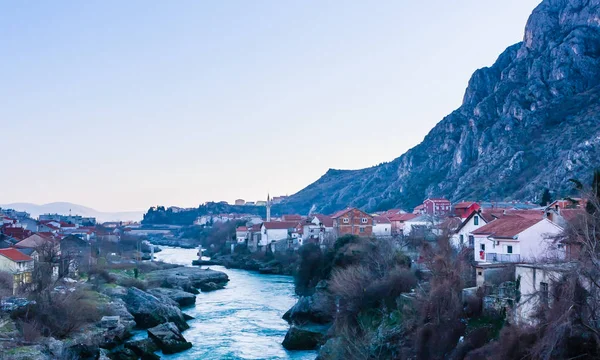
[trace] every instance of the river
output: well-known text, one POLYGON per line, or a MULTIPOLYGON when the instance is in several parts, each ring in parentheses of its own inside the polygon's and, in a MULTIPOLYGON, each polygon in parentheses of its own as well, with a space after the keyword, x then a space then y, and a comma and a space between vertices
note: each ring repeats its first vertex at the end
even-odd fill
MULTIPOLYGON (((219 266, 210 266, 211 269, 222 271, 229 275, 230 281, 225 289, 207 293, 202 293, 197 296, 195 307, 186 308, 182 310, 196 319, 188 321, 190 328, 182 334, 194 345, 191 349, 177 354, 169 355, 158 353, 163 359, 274 359, 314 360, 317 352, 309 351, 286 351, 281 344, 289 326, 281 317, 297 300, 294 291, 293 279, 289 276, 263 275, 242 270, 229 269, 219 266)), ((157 259, 165 262, 191 266, 192 260, 197 259, 196 250, 165 247, 161 247, 162 251, 155 254, 157 259)))

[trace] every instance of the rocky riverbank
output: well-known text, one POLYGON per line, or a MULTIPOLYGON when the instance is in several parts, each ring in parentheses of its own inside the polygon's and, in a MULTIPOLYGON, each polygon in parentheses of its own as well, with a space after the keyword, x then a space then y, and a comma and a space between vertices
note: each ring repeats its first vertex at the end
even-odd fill
POLYGON ((295 271, 296 267, 295 259, 286 258, 280 259, 265 256, 261 257, 254 254, 234 254, 230 255, 215 255, 209 260, 195 260, 192 264, 196 266, 201 266, 220 265, 230 269, 238 269, 257 272, 262 274, 287 275, 293 275, 295 271))
POLYGON ((158 269, 140 274, 139 279, 132 279, 123 272, 106 275, 97 274, 75 285, 73 291, 84 291, 94 294, 99 310, 103 317, 98 323, 86 324, 67 338, 59 339, 44 337, 34 340, 26 339, 21 323, 12 319, 9 313, 0 315, 0 337, 2 344, 0 351, 0 358, 13 360, 74 358, 81 359, 159 359, 153 352, 160 350, 166 354, 182 351, 192 346, 180 332, 189 327, 186 321, 192 318, 184 313, 181 309, 195 304, 196 295, 202 291, 210 291, 222 288, 230 281, 225 273, 208 269, 173 267, 167 265, 158 269), (148 330, 148 339, 130 341, 133 328, 148 330))

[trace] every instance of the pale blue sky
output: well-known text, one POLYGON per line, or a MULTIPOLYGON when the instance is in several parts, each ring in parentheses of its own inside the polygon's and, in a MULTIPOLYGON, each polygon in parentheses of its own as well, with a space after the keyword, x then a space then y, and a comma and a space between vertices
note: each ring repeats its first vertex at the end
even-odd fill
POLYGON ((3 163, 0 179, 0 203, 71 201, 106 211, 144 209, 155 204, 189 206, 212 200, 262 199, 268 191, 273 195, 293 193, 319 178, 328 168, 357 169, 392 160, 419 142, 436 123, 460 105, 470 75, 478 68, 490 65, 505 48, 521 40, 526 20, 540 0, 321 1, 60 1, 32 2, 0 0, 0 141, 3 163))

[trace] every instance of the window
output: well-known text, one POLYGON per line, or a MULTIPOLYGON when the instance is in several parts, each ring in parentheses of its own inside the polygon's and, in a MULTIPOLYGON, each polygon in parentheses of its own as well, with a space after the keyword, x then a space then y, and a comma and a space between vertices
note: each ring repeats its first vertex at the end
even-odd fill
POLYGON ((479 216, 475 216, 474 219, 474 225, 477 225, 475 226, 479 225, 479 216))
POLYGON ((368 218, 362 218, 361 221, 363 224, 367 224, 368 222, 368 218))
POLYGON ((460 236, 460 243, 461 245, 464 244, 464 236, 462 233, 460 236))
POLYGON ((478 275, 481 276, 482 274, 482 272, 478 272, 478 275))
POLYGON ((480 244, 480 249, 481 251, 485 251, 485 244, 480 244))
POLYGON ((540 292, 541 302, 544 306, 548 306, 549 298, 549 288, 548 283, 542 282, 540 282, 540 292))
POLYGON ((343 222, 344 224, 348 224, 349 222, 349 218, 343 218, 343 222))
POLYGON ((512 254, 513 252, 513 246, 508 245, 507 248, 507 252, 508 254, 512 254))
POLYGON ((360 227, 359 231, 361 232, 359 233, 364 233, 365 232, 365 228, 364 227, 360 227))
POLYGON ((470 247, 474 247, 474 237, 473 235, 469 235, 469 245, 470 247))

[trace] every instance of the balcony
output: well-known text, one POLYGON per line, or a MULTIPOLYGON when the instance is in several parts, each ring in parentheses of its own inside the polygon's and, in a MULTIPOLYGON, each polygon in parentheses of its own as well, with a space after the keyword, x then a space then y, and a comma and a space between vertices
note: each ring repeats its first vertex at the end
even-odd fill
POLYGON ((513 263, 517 263, 520 262, 520 254, 506 254, 490 253, 486 253, 485 256, 487 262, 513 263))

